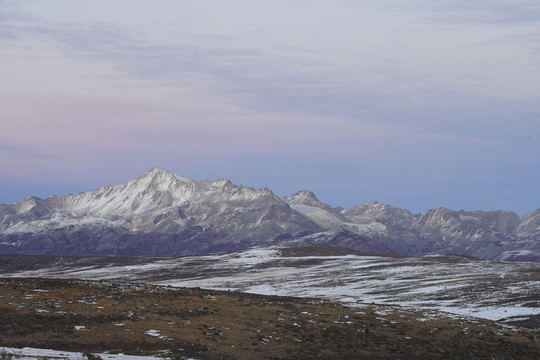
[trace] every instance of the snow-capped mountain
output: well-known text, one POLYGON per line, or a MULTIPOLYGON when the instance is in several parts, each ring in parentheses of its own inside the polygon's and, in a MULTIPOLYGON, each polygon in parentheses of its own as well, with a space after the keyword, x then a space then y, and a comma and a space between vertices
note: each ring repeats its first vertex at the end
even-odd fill
POLYGON ((0 252, 91 255, 182 255, 241 250, 252 247, 286 242, 332 244, 368 252, 393 252, 405 255, 420 255, 446 253, 462 254, 488 259, 540 261, 540 209, 520 218, 512 212, 454 211, 442 208, 415 215, 406 210, 374 202, 347 209, 334 208, 322 202, 308 189, 282 199, 266 188, 257 189, 232 184, 229 180, 219 179, 215 181, 185 179, 165 170, 154 167, 136 179, 117 185, 110 185, 88 192, 44 199, 27 197, 15 203, 0 205, 0 252))
POLYGON ((289 204, 293 209, 305 215, 318 225, 326 229, 335 228, 347 222, 347 219, 341 214, 340 209, 335 209, 317 199, 314 193, 308 190, 302 190, 290 196, 283 197, 283 200, 289 204))
POLYGON ((227 249, 235 244, 241 248, 269 240, 280 234, 290 234, 301 231, 318 231, 323 230, 305 216, 293 210, 282 200, 267 188, 257 189, 234 185, 228 180, 220 179, 212 182, 204 180, 197 181, 183 178, 155 167, 138 178, 119 185, 106 186, 90 192, 44 199, 28 197, 16 203, 0 206, 0 226, 3 250, 24 251, 28 249, 40 252, 39 247, 45 252, 94 253, 89 243, 93 243, 96 253, 109 253, 136 254, 145 253, 145 246, 151 254, 167 255, 206 252, 227 249))
POLYGON ((444 208, 430 210, 423 214, 413 214, 407 210, 396 208, 376 202, 359 205, 349 209, 332 208, 318 200, 313 193, 305 190, 283 199, 294 209, 308 217, 323 228, 340 228, 377 241, 395 253, 414 256, 449 253, 467 255, 487 259, 507 260, 540 261, 540 209, 526 215, 520 219, 514 212, 492 211, 488 212, 478 211, 455 211, 444 208))
POLYGON ((213 182, 184 179, 164 170, 155 167, 136 179, 120 185, 103 187, 96 190, 84 193, 44 199, 29 197, 3 208, 1 213, 3 217, 0 227, 6 234, 13 233, 48 231, 53 228, 88 226, 92 224, 113 226, 136 232, 152 232, 175 233, 184 228, 195 225, 205 228, 212 226, 221 230, 233 227, 242 227, 245 233, 251 236, 262 228, 277 227, 287 232, 318 228, 303 216, 290 211, 289 207, 279 198, 266 188, 258 190, 242 186, 235 186, 230 181, 221 179, 213 182))
POLYGON ((527 236, 540 236, 540 209, 538 209, 525 215, 521 220, 517 229, 517 231, 520 235, 527 236))

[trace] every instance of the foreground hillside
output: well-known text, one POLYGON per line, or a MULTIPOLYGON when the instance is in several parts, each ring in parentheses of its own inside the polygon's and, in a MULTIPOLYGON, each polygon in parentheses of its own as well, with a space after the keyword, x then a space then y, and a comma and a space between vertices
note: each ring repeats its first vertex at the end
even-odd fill
POLYGON ((163 355, 167 351, 176 358, 189 357, 196 359, 431 359, 537 359, 540 355, 540 332, 502 325, 487 320, 453 319, 397 308, 373 306, 352 309, 330 301, 182 288, 161 287, 140 283, 97 282, 74 280, 27 278, 1 278, 0 287, 0 346, 48 348, 70 351, 105 352, 118 352, 137 355, 163 355))
POLYGON ((281 245, 268 248, 260 248, 235 253, 182 257, 65 257, 18 255, 0 255, 0 275, 12 277, 44 277, 123 281, 143 281, 151 284, 247 292, 270 295, 283 295, 334 300, 353 306, 369 303, 396 305, 408 308, 447 312, 465 316, 479 317, 540 330, 540 263, 531 263, 486 261, 460 256, 397 257, 368 255, 340 247, 321 245, 281 245))
POLYGON ((118 185, 109 185, 84 193, 49 197, 45 199, 29 196, 13 204, 0 204, 0 254, 32 254, 106 256, 183 256, 243 250, 258 246, 295 242, 337 245, 360 251, 418 256, 437 254, 458 254, 493 260, 540 261, 540 209, 521 217, 512 212, 494 211, 455 211, 443 208, 430 210, 423 214, 413 214, 406 210, 375 202, 359 205, 349 209, 335 208, 318 200, 311 191, 306 190, 281 198, 267 188, 255 189, 220 179, 214 181, 186 179, 164 170, 154 167, 137 178, 118 185))

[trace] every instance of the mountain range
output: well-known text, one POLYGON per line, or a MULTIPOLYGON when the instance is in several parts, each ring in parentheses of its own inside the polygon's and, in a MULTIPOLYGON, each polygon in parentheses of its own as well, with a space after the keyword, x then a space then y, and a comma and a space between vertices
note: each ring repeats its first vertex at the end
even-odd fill
POLYGON ((540 261, 540 208, 521 217, 512 212, 494 211, 455 211, 444 208, 430 210, 423 214, 416 214, 376 202, 359 205, 349 209, 335 208, 318 200, 311 191, 305 190, 280 198, 267 188, 256 189, 232 184, 229 180, 219 179, 215 181, 185 179, 165 170, 154 167, 137 178, 119 185, 108 185, 92 191, 58 197, 52 196, 45 199, 30 196, 11 204, 0 204, 0 253, 52 254, 59 255, 128 255, 169 256, 192 255, 235 251, 256 247, 287 243, 311 243, 335 245, 370 253, 391 253, 408 256, 420 256, 436 254, 458 254, 493 260, 524 261, 540 261))

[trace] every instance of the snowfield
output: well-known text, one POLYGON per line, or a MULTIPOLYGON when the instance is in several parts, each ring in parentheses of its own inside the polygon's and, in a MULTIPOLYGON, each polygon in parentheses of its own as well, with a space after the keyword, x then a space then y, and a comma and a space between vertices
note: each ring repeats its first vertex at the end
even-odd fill
POLYGON ((53 265, 44 268, 1 274, 12 277, 47 277, 146 282, 162 285, 236 291, 261 294, 320 298, 336 300, 350 306, 360 306, 371 303, 398 306, 406 308, 450 313, 462 316, 469 316, 512 322, 530 319, 540 316, 540 263, 528 263, 484 261, 460 256, 392 257, 383 256, 299 254, 290 246, 275 246, 236 253, 172 258, 99 258, 100 262, 87 258, 67 257, 53 265))
MULTIPOLYGON (((21 360, 53 359, 68 360, 84 360, 87 358, 80 353, 45 349, 29 348, 30 347, 20 348, 0 347, 0 353, 11 354, 13 355, 14 359, 21 360)), ((160 359, 160 357, 140 356, 136 356, 120 354, 97 353, 95 354, 105 360, 153 360, 160 359)))

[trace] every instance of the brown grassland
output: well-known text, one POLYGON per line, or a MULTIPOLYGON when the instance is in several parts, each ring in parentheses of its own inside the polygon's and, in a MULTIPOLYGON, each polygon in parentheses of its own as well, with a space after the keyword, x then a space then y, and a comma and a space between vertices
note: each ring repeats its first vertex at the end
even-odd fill
POLYGON ((153 355, 179 359, 191 357, 197 359, 488 359, 540 359, 540 331, 510 327, 488 320, 448 317, 409 310, 375 305, 358 308, 349 308, 331 301, 182 288, 163 287, 144 284, 33 278, 0 278, 0 346, 43 348, 83 352, 107 352, 140 355, 153 355))

